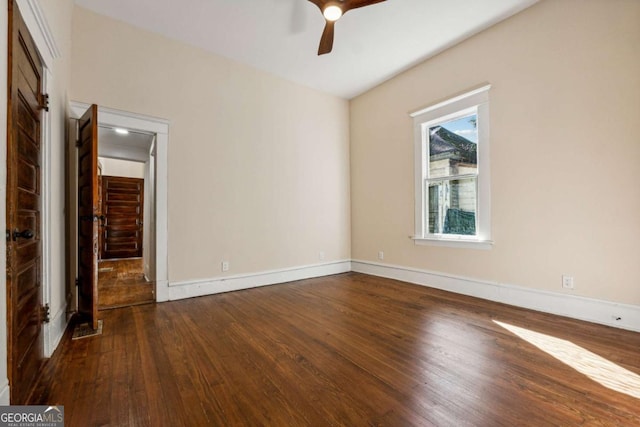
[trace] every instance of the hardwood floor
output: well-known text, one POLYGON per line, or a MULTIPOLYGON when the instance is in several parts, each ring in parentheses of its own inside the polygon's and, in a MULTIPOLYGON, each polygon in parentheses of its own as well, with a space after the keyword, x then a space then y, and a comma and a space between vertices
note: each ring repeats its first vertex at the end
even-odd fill
POLYGON ((276 426, 375 425, 398 426, 507 426, 640 425, 640 334, 544 314, 395 281, 354 273, 345 274, 167 303, 136 306, 102 312, 105 328, 102 336, 71 341, 68 333, 46 367, 32 404, 64 404, 67 426, 211 426, 262 425, 276 426), (606 387, 587 376, 589 368, 609 378, 606 387), (580 361, 578 369, 567 364, 580 361))
POLYGON ((123 259, 111 259, 99 261, 98 293, 99 307, 100 310, 115 308, 133 305, 150 303, 155 301, 155 283, 145 279, 143 262, 143 258, 127 258, 123 259))

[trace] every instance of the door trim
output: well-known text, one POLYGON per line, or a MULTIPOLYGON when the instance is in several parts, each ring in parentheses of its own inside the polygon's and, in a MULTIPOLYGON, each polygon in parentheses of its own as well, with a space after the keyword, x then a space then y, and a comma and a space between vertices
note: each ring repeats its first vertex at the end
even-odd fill
MULTIPOLYGON (((98 106, 98 124, 102 126, 127 128, 155 134, 156 138, 155 147, 155 170, 156 174, 155 185, 156 194, 155 199, 156 214, 155 231, 155 266, 156 302, 169 301, 168 272, 168 202, 167 195, 168 177, 167 170, 168 160, 169 120, 98 106)), ((85 103, 70 101, 71 118, 78 119, 90 105, 85 103)))
POLYGON ((46 16, 37 0, 15 0, 23 17, 25 23, 30 32, 37 47, 40 55, 47 68, 51 67, 53 60, 61 57, 61 53, 59 49, 54 36, 47 22, 46 16))
MULTIPOLYGON (((0 101, 0 198, 2 205, 0 209, 0 223, 6 224, 6 192, 7 158, 7 130, 8 72, 8 55, 3 53, 0 57, 0 101)), ((6 291, 0 291, 0 318, 6 321, 0 321, 0 339, 3 345, 0 345, 0 405, 6 406, 10 404, 10 394, 8 376, 8 347, 7 312, 7 304, 8 304, 6 291)), ((0 45, 8 47, 8 8, 3 6, 0 10, 0 45)), ((0 271, 6 271, 6 241, 0 238, 0 271)), ((3 286, 6 286, 6 278, 3 286)))

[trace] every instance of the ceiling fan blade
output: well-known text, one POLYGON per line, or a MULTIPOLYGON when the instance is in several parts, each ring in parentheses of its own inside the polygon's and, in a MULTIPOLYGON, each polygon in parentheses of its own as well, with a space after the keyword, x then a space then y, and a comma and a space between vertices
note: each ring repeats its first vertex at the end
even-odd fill
POLYGON ((326 24, 321 38, 318 51, 318 55, 322 55, 331 52, 333 44, 334 34, 334 22, 326 20, 326 24))
POLYGON ((342 7, 343 11, 343 13, 345 13, 349 10, 358 8, 371 5, 382 2, 387 0, 345 0, 342 7))
MULTIPOLYGON (((324 13, 324 9, 330 5, 333 6, 337 6, 341 9, 343 14, 350 10, 379 3, 386 0, 307 0, 314 4, 324 13)), ((318 51, 318 55, 326 54, 332 51, 334 35, 334 25, 335 21, 331 20, 325 19, 325 27, 320 42, 318 51)))

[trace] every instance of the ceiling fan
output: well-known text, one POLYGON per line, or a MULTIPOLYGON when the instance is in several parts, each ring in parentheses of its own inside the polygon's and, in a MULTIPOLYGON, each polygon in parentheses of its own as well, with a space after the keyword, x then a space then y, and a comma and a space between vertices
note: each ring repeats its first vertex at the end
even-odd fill
POLYGON ((324 30, 322 34, 318 51, 318 55, 322 55, 331 52, 333 44, 334 34, 334 24, 341 16, 350 10, 379 3, 386 0, 308 0, 317 6, 323 14, 326 22, 324 30))

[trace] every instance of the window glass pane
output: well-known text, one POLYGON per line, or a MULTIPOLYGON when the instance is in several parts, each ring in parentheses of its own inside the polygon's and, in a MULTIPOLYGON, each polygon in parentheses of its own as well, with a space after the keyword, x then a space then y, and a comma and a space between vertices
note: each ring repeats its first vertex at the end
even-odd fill
POLYGON ((449 177, 459 175, 477 173, 477 114, 467 116, 446 122, 430 127, 428 131, 429 139, 429 161, 428 174, 429 178, 449 177))
POLYGON ((433 234, 476 235, 477 192, 476 177, 467 179, 433 182, 428 185, 428 233, 433 234))

